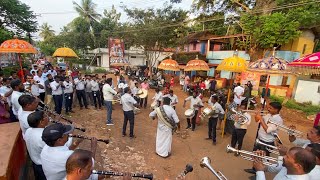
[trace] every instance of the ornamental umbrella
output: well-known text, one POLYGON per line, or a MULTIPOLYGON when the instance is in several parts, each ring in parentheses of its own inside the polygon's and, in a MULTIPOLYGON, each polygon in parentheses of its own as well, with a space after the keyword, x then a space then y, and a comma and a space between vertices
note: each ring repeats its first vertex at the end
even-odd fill
POLYGON ((198 59, 198 55, 197 54, 196 59, 192 60, 191 60, 187 63, 185 68, 184 71, 208 71, 210 70, 208 65, 205 61, 201 60, 198 59))
POLYGON ((300 58, 288 64, 292 69, 292 71, 299 74, 303 74, 307 75, 312 74, 320 74, 320 52, 318 52, 300 58))
POLYGON ((70 48, 66 47, 61 47, 63 48, 58 48, 54 53, 52 56, 55 57, 67 57, 74 58, 78 58, 77 54, 70 48))
POLYGON ((3 42, 0 46, 0 53, 16 53, 18 54, 18 58, 22 80, 24 83, 24 74, 22 68, 22 62, 20 54, 23 53, 33 53, 33 54, 37 53, 37 50, 29 43, 23 40, 19 40, 16 35, 15 37, 14 35, 14 39, 7 40, 3 42))
POLYGON ((158 65, 158 69, 166 70, 175 71, 180 71, 180 68, 178 62, 170 58, 168 59, 164 59, 166 60, 161 61, 160 65, 158 65))

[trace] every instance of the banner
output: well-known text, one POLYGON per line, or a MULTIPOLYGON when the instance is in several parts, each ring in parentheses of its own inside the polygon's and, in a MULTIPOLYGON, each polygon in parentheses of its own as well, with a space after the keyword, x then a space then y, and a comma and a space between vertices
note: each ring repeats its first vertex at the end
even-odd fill
POLYGON ((259 86, 260 80, 260 75, 259 73, 247 72, 242 72, 241 75, 241 84, 246 84, 249 80, 253 86, 252 93, 252 95, 257 95, 258 93, 259 86))
POLYGON ((110 66, 124 66, 129 64, 128 60, 125 57, 125 51, 124 44, 123 40, 119 39, 109 38, 109 58, 110 66))

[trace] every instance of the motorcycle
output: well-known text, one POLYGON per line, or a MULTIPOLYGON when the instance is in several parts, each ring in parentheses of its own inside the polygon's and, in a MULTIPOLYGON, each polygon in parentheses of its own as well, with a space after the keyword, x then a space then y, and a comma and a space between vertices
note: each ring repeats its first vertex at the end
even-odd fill
POLYGON ((256 101, 255 97, 250 97, 252 98, 247 98, 242 101, 241 104, 242 104, 246 105, 247 109, 254 110, 255 109, 257 105, 257 101, 256 101))

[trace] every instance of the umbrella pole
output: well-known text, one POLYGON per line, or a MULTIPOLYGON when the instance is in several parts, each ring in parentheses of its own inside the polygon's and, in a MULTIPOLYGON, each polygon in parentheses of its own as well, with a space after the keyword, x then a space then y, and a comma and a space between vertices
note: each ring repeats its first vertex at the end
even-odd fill
POLYGON ((20 67, 21 74, 22 78, 22 81, 24 84, 25 80, 24 74, 22 66, 22 62, 20 54, 18 54, 18 59, 20 67))
MULTIPOLYGON (((226 104, 225 110, 224 119, 222 123, 222 134, 221 135, 223 139, 224 135, 226 121, 228 109, 228 108, 226 104)), ((231 92, 230 87, 228 90, 227 103, 228 104, 230 97, 231 92)))

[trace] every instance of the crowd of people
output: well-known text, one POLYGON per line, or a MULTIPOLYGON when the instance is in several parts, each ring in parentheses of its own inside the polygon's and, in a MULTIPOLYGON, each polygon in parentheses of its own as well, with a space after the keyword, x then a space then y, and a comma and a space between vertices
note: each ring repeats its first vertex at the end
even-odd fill
MULTIPOLYGON (((127 125, 129 121, 129 137, 133 140, 136 136, 134 130, 135 115, 140 108, 147 108, 148 97, 150 86, 146 78, 140 80, 131 75, 127 81, 123 68, 116 72, 116 82, 107 75, 83 75, 76 68, 72 71, 56 70, 52 67, 39 68, 35 67, 29 71, 24 71, 24 77, 18 77, 16 72, 12 72, 10 77, 4 77, 0 74, 1 85, 0 90, 0 122, 5 123, 19 121, 21 129, 33 167, 36 179, 46 179, 50 180, 65 179, 69 180, 78 179, 101 179, 105 176, 92 173, 97 145, 97 138, 91 137, 91 150, 75 150, 84 139, 74 140, 68 135, 74 131, 75 126, 58 123, 49 123, 51 110, 57 115, 61 114, 64 110, 66 115, 75 112, 76 103, 81 111, 82 108, 100 110, 106 107, 106 126, 114 125, 112 112, 114 103, 120 102, 123 113, 122 137, 127 136, 127 125)), ((254 158, 253 168, 244 170, 250 173, 255 173, 258 179, 265 179, 263 171, 278 172, 275 179, 318 179, 320 175, 320 150, 319 146, 320 140, 320 126, 315 126, 307 135, 307 141, 296 137, 288 131, 290 141, 297 146, 302 146, 288 149, 283 145, 278 143, 279 139, 275 136, 283 122, 280 113, 282 106, 277 102, 268 102, 267 107, 268 113, 263 116, 258 114, 253 118, 260 123, 257 135, 257 139, 266 144, 273 146, 277 146, 280 152, 279 162, 276 167, 266 166, 261 157, 270 155, 270 151, 265 145, 255 144, 253 151, 263 155, 259 158, 254 158), (272 121, 278 124, 269 123, 272 121)), ((203 81, 199 80, 189 96, 182 101, 185 109, 188 102, 191 114, 186 117, 186 129, 196 130, 197 120, 204 108, 203 95, 209 95, 208 106, 210 113, 204 114, 208 120, 208 138, 215 146, 217 142, 216 130, 221 127, 220 125, 227 109, 225 131, 231 134, 231 147, 241 150, 243 141, 248 127, 252 123, 250 114, 245 111, 246 107, 242 102, 247 96, 251 97, 252 84, 248 82, 243 88, 240 83, 235 86, 229 102, 227 102, 227 92, 221 93, 216 92, 216 79, 207 79, 203 81), (247 93, 245 89, 250 89, 247 93)), ((149 115, 150 119, 158 119, 156 142, 156 153, 161 157, 166 158, 171 155, 173 134, 182 128, 176 110, 179 101, 173 90, 174 82, 163 91, 156 87, 151 105, 152 111, 149 115)), ((181 90, 190 91, 190 77, 186 74, 181 74, 180 79, 181 90)), ((125 174, 123 179, 131 179, 130 174, 125 174)), ((290 127, 292 131, 296 127, 290 127)))

